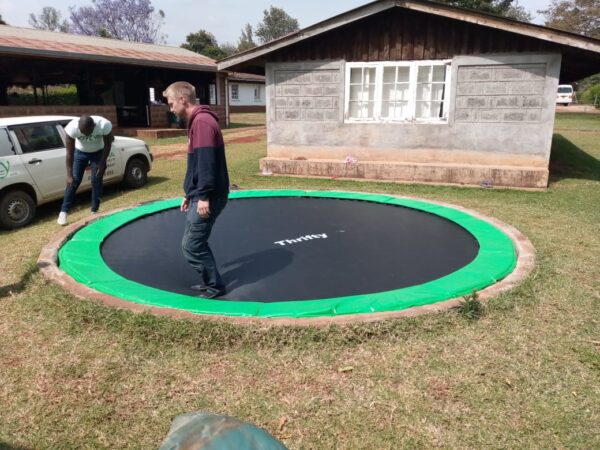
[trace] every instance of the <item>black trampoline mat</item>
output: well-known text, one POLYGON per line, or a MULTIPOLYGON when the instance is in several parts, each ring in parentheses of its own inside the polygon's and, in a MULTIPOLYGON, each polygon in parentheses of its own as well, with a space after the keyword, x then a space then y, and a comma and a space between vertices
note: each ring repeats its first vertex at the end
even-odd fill
MULTIPOLYGON (((232 199, 216 222, 209 242, 218 264, 228 292, 221 300, 272 302, 332 298, 388 291, 426 283, 454 272, 471 262, 478 253, 479 245, 471 234, 450 220, 428 213, 405 207, 365 201, 327 198, 266 197, 232 199)), ((101 251, 106 264, 114 271, 127 279, 163 290, 189 295, 197 294, 189 287, 200 282, 199 275, 186 263, 181 250, 181 241, 185 224, 185 214, 174 207, 133 221, 109 235, 102 245, 101 251)))

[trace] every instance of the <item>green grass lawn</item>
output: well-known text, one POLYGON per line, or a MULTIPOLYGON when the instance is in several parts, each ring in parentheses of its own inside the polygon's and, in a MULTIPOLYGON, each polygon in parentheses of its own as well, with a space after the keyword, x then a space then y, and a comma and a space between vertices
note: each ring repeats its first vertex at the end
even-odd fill
MULTIPOLYGON (((551 184, 546 192, 410 185, 259 176, 257 159, 265 155, 265 141, 230 145, 227 150, 232 182, 243 188, 293 188, 354 190, 416 196, 462 205, 508 222, 528 236, 537 250, 537 267, 525 284, 491 301, 478 321, 453 312, 399 320, 315 329, 289 327, 273 328, 164 318, 115 310, 73 297, 38 273, 34 264, 41 249, 57 231, 58 202, 40 207, 37 220, 26 229, 0 233, 2 256, 0 260, 0 449, 156 448, 165 436, 175 415, 197 410, 232 415, 265 428, 292 449, 507 448, 600 448, 600 115, 559 114, 553 143, 551 184)), ((180 196, 185 161, 160 160, 155 163, 148 186, 136 192, 109 186, 102 208, 107 210, 154 199, 180 196)), ((74 221, 87 215, 89 194, 79 195, 71 217, 74 221)))

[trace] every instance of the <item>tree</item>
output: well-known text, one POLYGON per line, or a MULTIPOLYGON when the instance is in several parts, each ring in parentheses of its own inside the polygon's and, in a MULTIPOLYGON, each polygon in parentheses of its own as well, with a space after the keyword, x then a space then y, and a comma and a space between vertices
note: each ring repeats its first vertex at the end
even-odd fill
POLYGON ((0 16, 0 25, 8 25, 2 18, 1 13, 0 16))
POLYGON ((533 22, 533 17, 530 12, 526 10, 523 6, 519 5, 513 5, 515 6, 510 6, 508 10, 505 15, 506 17, 518 20, 522 22, 533 22))
POLYGON ((450 5, 484 12, 502 16, 506 16, 510 10, 513 0, 437 0, 450 5))
POLYGON ((165 15, 161 9, 155 14, 155 9, 151 4, 151 0, 92 0, 92 6, 70 7, 71 30, 77 34, 101 36, 128 41, 151 43, 164 43, 167 36, 160 34, 160 28, 163 24, 165 15))
POLYGON ((61 21, 62 15, 58 10, 49 6, 43 8, 41 13, 37 16, 32 13, 29 16, 29 24, 35 28, 52 31, 68 32, 69 27, 68 23, 65 19, 61 21))
POLYGON ((545 26, 581 34, 593 38, 600 39, 600 2, 597 0, 553 0, 548 9, 537 11, 546 18, 545 26))
POLYGON ((269 10, 264 10, 264 14, 263 21, 258 24, 255 34, 263 44, 298 30, 299 29, 299 25, 298 21, 287 14, 283 9, 271 6, 269 10))
POLYGON ((238 52, 238 48, 237 46, 233 44, 228 42, 220 45, 220 49, 225 53, 225 56, 229 56, 234 54, 238 52))
POLYGON ((186 36, 186 43, 182 44, 181 47, 214 59, 221 59, 228 55, 219 47, 216 39, 213 34, 204 30, 200 30, 195 33, 191 33, 186 36))
POLYGON ((241 36, 238 41, 237 51, 240 52, 256 47, 256 44, 253 39, 253 30, 251 24, 247 24, 241 31, 241 36))

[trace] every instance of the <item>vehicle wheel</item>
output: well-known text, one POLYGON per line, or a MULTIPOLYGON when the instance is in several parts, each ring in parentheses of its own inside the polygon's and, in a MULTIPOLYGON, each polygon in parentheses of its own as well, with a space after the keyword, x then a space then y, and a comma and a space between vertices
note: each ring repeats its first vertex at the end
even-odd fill
POLYGON ((36 207, 34 200, 27 192, 19 190, 14 190, 6 193, 0 198, 0 225, 5 228, 14 229, 22 227, 30 223, 34 219, 36 207))
POLYGON ((137 158, 134 158, 129 160, 126 166, 124 177, 124 181, 127 186, 131 188, 137 188, 141 187, 145 185, 147 181, 147 167, 145 163, 141 160, 137 158))

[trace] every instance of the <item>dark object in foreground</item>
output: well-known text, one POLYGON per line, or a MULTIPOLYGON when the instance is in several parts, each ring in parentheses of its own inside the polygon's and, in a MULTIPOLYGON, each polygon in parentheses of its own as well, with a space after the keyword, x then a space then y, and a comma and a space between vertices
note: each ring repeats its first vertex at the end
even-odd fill
POLYGON ((168 435, 159 450, 274 450, 286 450, 285 446, 264 430, 249 423, 243 422, 236 418, 232 417, 201 412, 194 412, 178 416, 174 420, 168 435))

